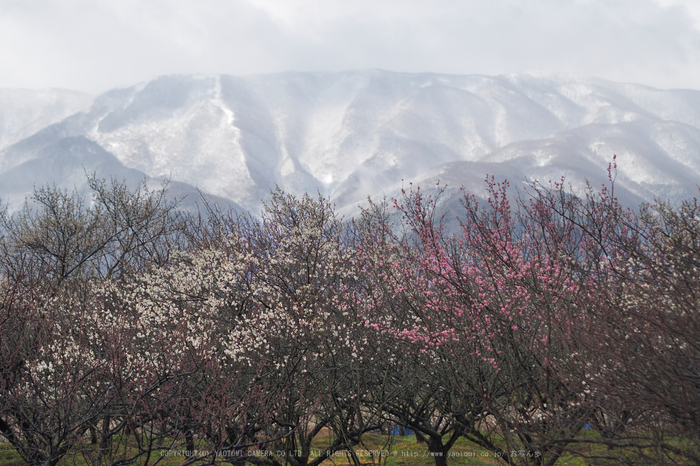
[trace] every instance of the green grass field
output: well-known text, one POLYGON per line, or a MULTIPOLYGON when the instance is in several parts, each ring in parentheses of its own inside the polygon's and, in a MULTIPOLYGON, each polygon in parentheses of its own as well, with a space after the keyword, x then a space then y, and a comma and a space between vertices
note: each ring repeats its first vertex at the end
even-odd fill
POLYGON ((25 465, 24 461, 22 460, 20 456, 15 450, 9 443, 0 443, 0 466, 21 466, 25 465))
MULTIPOLYGON (((417 443, 414 436, 402 436, 391 437, 375 434, 366 434, 363 438, 363 442, 355 448, 357 455, 364 464, 385 464, 389 466, 431 466, 435 464, 434 459, 430 456, 426 445, 417 443), (388 455, 381 458, 371 453, 388 450, 388 455)), ((464 439, 459 439, 448 455, 448 465, 476 465, 505 464, 495 457, 494 452, 483 449, 468 442, 464 439)), ((561 459, 557 464, 565 466, 583 466, 593 464, 583 459, 568 456, 561 459)), ((327 465, 335 464, 339 465, 352 464, 347 455, 340 455, 322 463, 327 465)), ((314 442, 314 447, 320 449, 329 444, 329 439, 321 439, 314 442)))
MULTIPOLYGON (((366 434, 361 444, 355 447, 355 453, 363 464, 379 464, 389 466, 431 466, 435 464, 434 459, 430 456, 425 444, 417 443, 414 436, 389 436, 377 434, 366 434)), ((492 451, 485 450, 470 443, 463 439, 459 439, 451 450, 448 459, 448 465, 490 465, 503 464, 492 451)), ((9 443, 0 443, 0 466, 27 466, 24 461, 9 443)), ((353 464, 346 452, 336 452, 338 453, 325 461, 323 465, 346 465, 353 464)), ((584 459, 570 456, 565 456, 556 464, 566 466, 585 466, 593 463, 584 459)), ((317 455, 333 442, 331 437, 316 439, 312 446, 317 455)), ((176 466, 182 463, 185 457, 171 456, 162 459, 159 464, 165 466, 176 466)), ((62 462, 66 465, 80 465, 85 463, 79 458, 73 457, 62 462)), ((594 452, 597 448, 605 447, 592 447, 594 452)))
MULTIPOLYGON (((355 448, 355 453, 363 464, 385 464, 389 466, 401 466, 435 465, 435 461, 429 454, 427 447, 423 444, 417 443, 415 436, 392 437, 376 434, 365 434, 362 439, 362 443, 355 448)), ((479 450, 457 443, 451 452, 453 456, 447 461, 451 464, 499 464, 493 454, 484 450, 479 450)), ((348 455, 344 452, 340 452, 327 460, 322 464, 352 464, 348 455)), ((314 448, 321 451, 330 443, 331 439, 326 438, 314 441, 314 448)))

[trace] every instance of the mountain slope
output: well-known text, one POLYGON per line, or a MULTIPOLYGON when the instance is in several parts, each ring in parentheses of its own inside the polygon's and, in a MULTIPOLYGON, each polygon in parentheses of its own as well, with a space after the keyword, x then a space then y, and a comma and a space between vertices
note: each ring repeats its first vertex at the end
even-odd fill
POLYGON ((31 135, 47 126, 60 121, 73 114, 88 108, 93 101, 93 97, 87 94, 73 91, 57 89, 46 89, 37 91, 18 89, 0 89, 0 150, 21 140, 31 135))
MULTIPOLYGON (((9 204, 12 210, 19 209, 26 198, 33 194, 35 187, 56 185, 83 193, 88 191, 87 175, 95 174, 99 178, 108 179, 112 177, 125 182, 130 188, 136 189, 145 178, 149 189, 159 190, 165 180, 161 178, 153 178, 140 171, 126 167, 115 157, 97 144, 83 137, 63 137, 57 142, 44 146, 34 158, 18 165, 0 174, 0 186, 2 190, 2 201, 9 204)), ((189 185, 175 181, 170 181, 167 186, 170 196, 181 199, 180 208, 191 211, 198 211, 199 194, 195 188, 189 185)), ((242 207, 229 200, 215 196, 209 196, 209 200, 225 207, 230 207, 242 211, 242 207)))
POLYGON ((618 154, 619 182, 632 199, 650 199, 656 196, 684 197, 695 193, 700 176, 700 92, 689 90, 659 90, 640 85, 615 83, 592 78, 541 78, 529 76, 464 76, 396 73, 378 70, 333 73, 289 73, 244 77, 222 76, 169 76, 99 95, 88 109, 47 127, 0 152, 0 175, 25 163, 46 158, 45 150, 68 138, 84 137, 111 155, 124 167, 155 177, 168 177, 255 210, 276 184, 293 193, 309 191, 331 196, 339 206, 352 206, 366 198, 395 190, 402 180, 432 180, 440 173, 449 173, 453 181, 475 190, 486 173, 502 176, 515 173, 522 182, 548 178, 558 179, 565 173, 579 187, 585 178, 604 180, 613 154, 618 154))

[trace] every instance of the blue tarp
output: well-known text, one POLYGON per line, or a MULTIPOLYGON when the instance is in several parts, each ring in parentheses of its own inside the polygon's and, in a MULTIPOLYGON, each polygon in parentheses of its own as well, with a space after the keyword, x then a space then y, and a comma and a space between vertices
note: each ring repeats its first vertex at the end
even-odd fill
MULTIPOLYGON (((392 435, 396 436, 400 435, 401 427, 397 425, 393 427, 392 434, 392 435)), ((406 427, 402 427, 404 434, 402 435, 414 435, 414 432, 410 429, 406 427)))

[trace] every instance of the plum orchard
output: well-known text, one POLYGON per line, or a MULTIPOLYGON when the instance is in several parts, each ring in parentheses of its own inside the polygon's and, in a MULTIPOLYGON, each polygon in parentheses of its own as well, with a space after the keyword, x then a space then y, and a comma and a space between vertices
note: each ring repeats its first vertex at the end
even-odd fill
POLYGON ((493 452, 504 464, 554 464, 565 454, 588 456, 597 461, 648 464, 700 462, 700 326, 699 315, 700 209, 695 201, 673 207, 663 203, 642 207, 638 214, 621 207, 608 189, 575 197, 560 184, 533 187, 526 199, 510 197, 505 184, 487 180, 488 200, 483 206, 465 192, 457 232, 448 234, 436 214, 439 199, 410 188, 392 205, 373 205, 353 222, 341 222, 327 199, 273 192, 259 219, 209 209, 205 218, 180 214, 164 193, 91 178, 92 202, 56 189, 39 189, 23 210, 0 221, 0 433, 32 466, 70 462, 109 465, 158 463, 167 452, 184 450, 183 463, 234 463, 316 465, 340 451, 357 465, 361 459, 353 452, 365 433, 400 425, 412 429, 440 465, 448 464, 452 447, 460 438, 493 452), (311 448, 312 438, 327 430, 333 435, 320 455, 311 448))
MULTIPOLYGON (((588 412, 575 402, 581 397, 564 382, 561 366, 566 357, 569 327, 576 318, 571 305, 585 293, 586 280, 576 276, 568 247, 574 235, 572 226, 543 217, 540 203, 536 202, 512 212, 506 193, 506 187, 489 183, 490 196, 488 209, 480 209, 473 197, 464 196, 463 205, 466 216, 461 225, 461 234, 447 237, 434 217, 436 199, 424 199, 419 189, 406 193, 397 208, 405 213, 404 219, 415 235, 402 237, 390 236, 391 249, 385 248, 383 257, 371 252, 377 240, 370 240, 365 250, 377 284, 383 285, 372 294, 381 297, 375 306, 367 308, 367 323, 391 340, 400 340, 416 358, 409 367, 393 363, 386 369, 393 372, 398 383, 413 389, 385 402, 387 409, 422 436, 437 458, 445 458, 458 435, 494 452, 506 462, 546 462, 557 459, 566 448, 567 441, 576 437, 586 422, 588 412), (528 451, 532 456, 510 456, 512 451, 528 451), (446 419, 434 415, 439 411, 446 419)), ((379 231, 390 231, 386 226, 379 224, 379 231)))

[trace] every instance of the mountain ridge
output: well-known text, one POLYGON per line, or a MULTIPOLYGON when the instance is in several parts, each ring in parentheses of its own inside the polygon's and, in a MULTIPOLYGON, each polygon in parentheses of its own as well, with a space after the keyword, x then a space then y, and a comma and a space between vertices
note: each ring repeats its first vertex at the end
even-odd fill
MULTIPOLYGON (((475 180, 473 170, 492 170, 491 175, 503 176, 514 171, 527 181, 566 174, 578 185, 589 176, 596 183, 605 181, 607 166, 615 153, 618 157, 619 183, 634 199, 650 200, 655 196, 685 197, 695 194, 700 180, 700 90, 661 90, 629 83, 616 83, 596 78, 460 75, 363 70, 334 73, 285 73, 251 76, 207 75, 169 75, 132 86, 111 90, 96 97, 89 107, 43 128, 0 151, 0 175, 32 160, 46 157, 42 150, 66 138, 83 137, 115 157, 122 166, 156 179, 169 178, 231 201, 254 212, 277 184, 291 193, 317 192, 331 197, 341 209, 383 194, 396 193, 401 180, 427 179, 449 165, 453 179, 475 180)), ((470 180, 466 188, 477 189, 470 180)), ((7 197, 0 184, 0 197, 7 197)))

